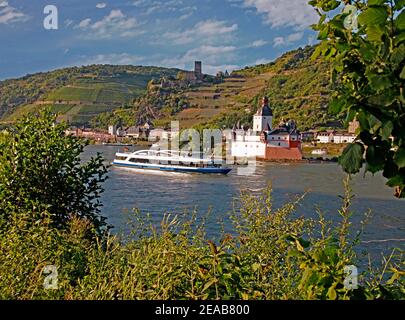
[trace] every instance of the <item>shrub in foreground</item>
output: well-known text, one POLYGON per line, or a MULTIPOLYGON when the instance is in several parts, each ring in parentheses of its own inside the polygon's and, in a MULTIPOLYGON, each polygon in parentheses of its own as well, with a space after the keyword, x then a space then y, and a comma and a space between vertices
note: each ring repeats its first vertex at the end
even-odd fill
POLYGON ((223 234, 221 240, 216 243, 207 239, 204 223, 198 223, 196 213, 186 217, 166 216, 158 228, 149 223, 141 214, 136 213, 136 231, 131 240, 124 241, 116 236, 109 235, 90 239, 85 233, 92 231, 91 221, 80 217, 71 217, 67 227, 62 230, 52 227, 50 213, 42 212, 40 222, 32 224, 30 217, 31 213, 23 214, 19 212, 13 215, 1 231, 0 238, 0 299, 357 299, 405 299, 403 272, 404 260, 400 252, 383 266, 383 272, 360 274, 358 289, 345 289, 346 274, 344 268, 357 262, 352 239, 349 232, 350 203, 351 195, 347 193, 340 213, 342 217, 341 221, 336 227, 327 227, 328 223, 322 218, 317 221, 293 216, 298 199, 278 209, 273 209, 270 188, 259 196, 242 191, 239 208, 231 215, 235 227, 232 234, 223 234), (58 289, 44 289, 44 268, 48 265, 58 266, 58 289))

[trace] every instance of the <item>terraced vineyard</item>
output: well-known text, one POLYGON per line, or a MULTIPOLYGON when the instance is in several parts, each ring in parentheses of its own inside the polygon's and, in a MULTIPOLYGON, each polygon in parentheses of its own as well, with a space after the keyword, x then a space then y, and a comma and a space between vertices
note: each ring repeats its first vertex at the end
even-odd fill
POLYGON ((90 120, 100 113, 111 111, 125 104, 131 104, 134 99, 145 92, 148 82, 153 79, 158 79, 163 76, 175 76, 179 70, 173 69, 150 67, 96 65, 92 66, 69 68, 46 73, 41 73, 24 77, 19 79, 0 81, 0 122, 12 122, 26 114, 37 111, 41 108, 49 107, 60 115, 60 119, 66 120, 75 125, 88 124, 90 120))
POLYGON ((342 126, 342 120, 328 113, 328 107, 330 88, 331 84, 328 75, 329 64, 319 59, 312 62, 311 58, 314 48, 309 46, 285 54, 272 63, 250 67, 234 72, 233 77, 227 78, 220 84, 200 87, 184 94, 187 98, 190 108, 183 110, 174 117, 180 121, 182 127, 231 127, 237 122, 244 124, 249 124, 260 103, 261 97, 265 95, 269 97, 270 103, 274 113, 276 123, 282 119, 295 119, 302 130, 313 128, 334 128, 342 126))
POLYGON ((329 63, 321 60, 310 60, 315 47, 309 46, 286 53, 272 63, 249 67, 235 72, 221 83, 208 83, 186 89, 180 87, 147 91, 148 82, 153 79, 157 80, 163 77, 175 77, 180 70, 151 67, 117 66, 93 66, 63 69, 48 73, 37 74, 19 79, 0 82, 0 120, 11 122, 25 114, 47 106, 60 114, 60 118, 74 125, 88 124, 105 129, 109 122, 120 122, 124 125, 131 125, 151 119, 157 125, 165 126, 172 120, 179 120, 181 128, 232 127, 236 122, 249 125, 263 95, 268 95, 276 122, 282 119, 295 118, 301 131, 311 128, 334 128, 343 126, 341 120, 328 113, 330 82, 328 76, 329 63))

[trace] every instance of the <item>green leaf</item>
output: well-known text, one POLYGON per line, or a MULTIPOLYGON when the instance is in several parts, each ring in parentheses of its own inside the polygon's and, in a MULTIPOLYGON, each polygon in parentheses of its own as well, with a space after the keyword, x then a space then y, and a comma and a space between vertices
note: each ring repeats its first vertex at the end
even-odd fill
POLYGON ((405 6, 405 0, 396 0, 395 3, 394 10, 398 11, 403 9, 405 6))
POLYGON ((390 60, 393 64, 398 65, 405 60, 405 45, 403 44, 400 45, 400 46, 394 49, 391 55, 390 60))
POLYGON ((384 149, 377 145, 372 145, 367 148, 366 152, 367 170, 373 173, 377 172, 383 169, 385 160, 385 153, 384 149))
POLYGON ((405 147, 400 147, 396 152, 394 158, 395 163, 397 164, 399 168, 401 168, 405 167, 405 147))
POLYGON ((253 263, 252 266, 252 270, 255 272, 260 269, 261 265, 258 263, 253 263))
POLYGON ((405 13, 403 10, 397 17, 395 20, 395 25, 398 29, 403 30, 405 29, 405 13))
POLYGON ((385 0, 369 0, 368 3, 370 5, 383 5, 385 2, 385 0))
POLYGON ((217 282, 217 279, 212 279, 212 280, 206 283, 203 288, 201 292, 202 293, 206 291, 208 289, 215 283, 217 282))
POLYGON ((359 15, 358 20, 361 25, 368 27, 368 26, 379 25, 384 25, 388 17, 388 11, 386 6, 380 6, 378 7, 369 7, 363 12, 359 15))
POLYGON ((402 181, 402 177, 400 175, 396 175, 394 176, 388 180, 386 184, 388 185, 386 186, 395 187, 401 185, 402 181))
POLYGON ((398 174, 398 167, 394 162, 390 160, 385 163, 383 174, 384 177, 389 179, 392 178, 398 174))
POLYGON ((360 111, 357 116, 357 120, 359 121, 361 128, 361 129, 365 130, 369 130, 370 128, 368 118, 365 112, 364 111, 360 111))
POLYGON ((395 0, 395 3, 394 10, 398 10, 396 11, 403 9, 405 6, 405 0, 395 0))
POLYGON ((368 100, 370 104, 382 106, 387 107, 391 105, 397 98, 397 92, 395 87, 390 87, 392 88, 388 88, 380 93, 376 95, 370 96, 368 100))
POLYGON ((332 300, 336 300, 337 298, 337 294, 335 289, 336 288, 332 286, 332 287, 329 288, 327 293, 328 299, 332 300))
POLYGON ((400 77, 401 79, 405 79, 405 66, 404 66, 401 72, 400 77))
POLYGON ((367 76, 370 82, 371 87, 378 92, 393 86, 393 83, 390 78, 389 75, 373 74, 371 74, 367 76))
POLYGON ((404 30, 400 32, 399 32, 397 36, 394 39, 394 43, 395 45, 399 45, 399 44, 404 42, 405 40, 405 32, 404 30))
POLYGON ((366 32, 369 40, 379 42, 377 41, 381 41, 382 36, 384 33, 384 29, 379 25, 371 25, 367 27, 366 32))
POLYGON ((340 164, 346 173, 353 174, 359 172, 362 166, 364 150, 364 146, 360 143, 356 142, 356 143, 349 144, 344 150, 342 155, 340 156, 339 161, 340 164))
POLYGON ((390 138, 392 131, 394 127, 392 122, 390 121, 388 121, 384 123, 381 130, 381 136, 383 140, 388 140, 390 138))
POLYGON ((332 99, 329 104, 329 111, 334 114, 337 114, 341 112, 346 102, 342 97, 336 97, 332 99))

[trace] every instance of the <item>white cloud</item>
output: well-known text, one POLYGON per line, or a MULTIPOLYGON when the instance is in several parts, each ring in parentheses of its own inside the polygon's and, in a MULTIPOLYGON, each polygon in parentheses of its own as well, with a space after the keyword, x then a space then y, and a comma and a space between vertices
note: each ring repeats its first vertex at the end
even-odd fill
POLYGON ((91 20, 92 19, 88 18, 83 20, 76 26, 79 28, 86 28, 91 24, 91 20))
POLYGON ((140 63, 144 61, 144 57, 139 56, 126 53, 116 53, 112 54, 100 54, 93 56, 87 57, 83 57, 83 58, 78 64, 78 65, 101 64, 125 65, 135 65, 140 63))
POLYGON ((136 0, 138 1, 134 1, 133 4, 134 6, 138 7, 142 6, 148 2, 145 0, 136 0))
POLYGON ((291 43, 294 42, 298 41, 302 39, 304 34, 303 32, 295 32, 297 33, 290 34, 287 38, 287 42, 291 43))
POLYGON ((154 1, 148 0, 138 0, 131 3, 138 8, 141 13, 145 15, 149 15, 155 12, 171 11, 174 12, 179 11, 177 12, 192 11, 196 8, 191 6, 186 6, 182 0, 152 0, 154 1))
POLYGON ((235 70, 241 69, 240 68, 240 66, 231 64, 231 65, 226 64, 224 65, 204 65, 203 63, 203 72, 206 74, 216 75, 219 71, 223 71, 223 72, 227 71, 230 73, 235 70))
POLYGON ((302 39, 304 35, 304 33, 302 32, 298 32, 290 34, 286 37, 278 37, 274 38, 273 42, 273 46, 275 47, 282 46, 286 46, 298 41, 302 39))
POLYGON ((285 44, 285 39, 282 37, 277 37, 275 38, 274 38, 273 42, 273 46, 276 47, 281 46, 285 44))
POLYGON ((268 42, 264 40, 263 40, 259 39, 261 40, 256 40, 251 43, 248 47, 253 47, 255 48, 265 46, 267 43, 268 45, 268 42))
POLYGON ((115 37, 133 37, 142 33, 144 33, 138 28, 139 24, 137 20, 133 17, 129 17, 123 14, 121 10, 111 10, 111 12, 100 20, 93 23, 91 23, 91 19, 89 18, 83 20, 75 27, 83 30, 87 32, 86 37, 94 39, 107 39, 115 37))
POLYGON ((4 1, 0 2, 0 24, 7 24, 20 22, 24 22, 28 20, 28 16, 24 14, 24 13, 9 5, 8 1, 4 1))
POLYGON ((189 13, 184 14, 179 17, 178 19, 181 21, 185 20, 192 16, 193 14, 193 12, 189 12, 189 13))
POLYGON ((273 27, 293 27, 297 30, 302 30, 308 27, 312 24, 318 21, 318 16, 314 9, 308 4, 308 0, 290 0, 286 1, 276 0, 242 0, 245 7, 251 7, 255 8, 257 12, 264 15, 264 22, 271 25, 273 27))
POLYGON ((197 48, 189 50, 184 57, 187 61, 202 60, 206 61, 208 63, 218 63, 226 60, 228 61, 232 59, 237 48, 233 46, 216 46, 204 45, 197 48), (224 55, 226 56, 224 60, 224 55))
POLYGON ((188 30, 184 30, 172 32, 168 32, 163 35, 170 40, 175 44, 183 45, 194 42, 207 43, 221 42, 225 42, 231 38, 233 33, 239 28, 237 24, 228 25, 226 21, 210 20, 201 21, 188 30))
POLYGON ((104 3, 98 3, 96 6, 96 8, 102 9, 107 7, 107 4, 103 2, 104 3))

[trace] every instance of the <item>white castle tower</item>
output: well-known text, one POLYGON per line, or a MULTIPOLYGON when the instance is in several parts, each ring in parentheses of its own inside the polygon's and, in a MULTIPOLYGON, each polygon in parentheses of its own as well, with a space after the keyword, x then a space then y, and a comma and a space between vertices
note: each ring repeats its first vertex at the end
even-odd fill
POLYGON ((273 117, 272 111, 269 106, 269 102, 267 97, 262 98, 262 105, 254 116, 253 121, 253 131, 257 132, 270 131, 273 129, 272 123, 273 117))

